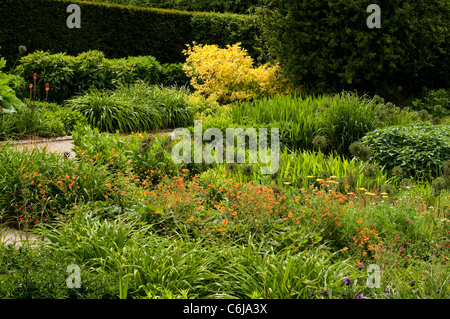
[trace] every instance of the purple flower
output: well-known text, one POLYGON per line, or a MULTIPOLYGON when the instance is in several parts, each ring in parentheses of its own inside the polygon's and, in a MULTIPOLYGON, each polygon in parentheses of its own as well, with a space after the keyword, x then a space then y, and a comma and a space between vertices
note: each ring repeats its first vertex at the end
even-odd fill
POLYGON ((322 295, 327 296, 328 295, 328 291, 326 290, 322 290, 321 293, 322 295))
POLYGON ((360 264, 360 268, 363 269, 364 268, 363 264, 360 264))
POLYGON ((360 294, 355 298, 357 299, 361 299, 364 297, 362 296, 364 295, 360 294))
POLYGON ((350 285, 351 281, 348 277, 345 277, 344 279, 344 283, 348 285, 350 285))
POLYGON ((315 292, 314 291, 310 293, 310 296, 314 296, 315 294, 315 292))

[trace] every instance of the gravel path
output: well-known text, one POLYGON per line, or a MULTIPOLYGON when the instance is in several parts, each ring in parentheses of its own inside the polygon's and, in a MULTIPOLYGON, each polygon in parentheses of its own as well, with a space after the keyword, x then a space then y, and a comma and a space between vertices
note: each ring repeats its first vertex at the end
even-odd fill
POLYGON ((74 148, 72 136, 67 136, 65 137, 55 138, 35 140, 18 141, 16 144, 19 149, 27 148, 30 150, 37 147, 39 148, 43 148, 46 146, 48 151, 53 152, 58 152, 62 155, 66 154, 72 157, 76 156, 72 149, 74 148))

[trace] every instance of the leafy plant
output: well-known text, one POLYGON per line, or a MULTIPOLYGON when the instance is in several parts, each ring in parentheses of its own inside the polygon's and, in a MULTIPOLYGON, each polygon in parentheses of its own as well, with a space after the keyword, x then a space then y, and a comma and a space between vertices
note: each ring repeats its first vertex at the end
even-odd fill
MULTIPOLYGON (((9 83, 12 77, 4 73, 5 72, 0 71, 0 114, 10 114, 16 112, 15 108, 24 104, 15 96, 14 90, 9 87, 9 83)), ((0 70, 4 68, 7 62, 2 58, 0 60, 0 70)))
POLYGON ((396 166, 401 167, 405 175, 415 176, 428 178, 439 175, 442 170, 441 168, 444 161, 449 159, 450 149, 450 131, 449 126, 434 126, 426 123, 407 126, 395 126, 376 130, 369 133, 361 139, 361 142, 372 150, 372 159, 385 166, 390 171, 396 166))

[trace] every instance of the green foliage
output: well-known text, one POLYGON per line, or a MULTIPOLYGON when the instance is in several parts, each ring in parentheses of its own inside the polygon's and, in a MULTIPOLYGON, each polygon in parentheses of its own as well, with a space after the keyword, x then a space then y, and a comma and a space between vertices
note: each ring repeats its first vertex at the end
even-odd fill
POLYGON ((445 0, 406 1, 402 0, 377 2, 381 9, 381 28, 369 29, 365 22, 370 15, 366 10, 371 1, 348 0, 334 1, 321 0, 317 1, 276 0, 270 2, 267 8, 259 10, 260 24, 263 30, 263 35, 272 56, 276 57, 284 69, 296 84, 314 92, 335 91, 354 89, 367 92, 377 92, 385 96, 415 92, 424 86, 431 87, 449 87, 449 35, 450 3, 445 0))
POLYGON ((121 87, 113 91, 100 91, 94 88, 89 91, 84 95, 70 99, 65 103, 75 111, 80 113, 87 118, 89 124, 103 131, 114 133, 117 130, 122 133, 126 133, 142 131, 148 131, 163 128, 173 128, 183 126, 187 126, 192 122, 193 116, 191 108, 187 101, 187 94, 180 90, 147 85, 143 82, 121 87))
POLYGON ((49 83, 50 87, 49 96, 49 101, 56 101, 60 103, 68 98, 86 91, 92 87, 99 89, 114 89, 120 84, 129 84, 141 81, 150 84, 184 84, 188 82, 179 64, 166 64, 162 66, 153 56, 145 56, 129 57, 125 59, 107 59, 101 51, 90 51, 82 53, 75 57, 64 54, 50 54, 49 52, 37 51, 22 58, 14 71, 20 76, 33 81, 33 74, 37 73, 37 86, 36 98, 43 100, 45 96, 45 83, 49 83))
POLYGON ((77 126, 75 131, 71 132, 74 139, 74 150, 77 154, 77 157, 85 161, 92 161, 93 165, 98 166, 106 166, 108 171, 121 174, 130 173, 140 181, 148 179, 148 182, 154 183, 158 182, 163 175, 174 175, 182 169, 185 165, 175 165, 171 157, 171 150, 173 143, 169 136, 157 135, 146 135, 144 136, 140 133, 132 135, 126 138, 121 137, 118 133, 114 134, 102 133, 96 128, 77 126))
POLYGON ((396 166, 402 167, 405 177, 409 175, 428 178, 439 175, 442 170, 443 162, 449 159, 450 149, 450 131, 449 126, 434 126, 430 124, 418 124, 410 126, 397 126, 379 129, 369 133, 361 139, 362 143, 371 149, 372 153, 372 159, 385 166, 390 171, 396 166))
POLYGON ((9 75, 10 78, 9 85, 14 91, 17 98, 23 101, 25 98, 29 98, 29 89, 28 84, 23 77, 18 75, 12 74, 9 75))
POLYGON ((0 22, 0 43, 2 55, 13 62, 17 56, 17 48, 21 45, 25 45, 30 53, 39 50, 49 51, 53 53, 65 52, 71 56, 94 49, 100 50, 109 58, 124 58, 130 56, 153 56, 162 63, 178 63, 184 61, 183 51, 186 44, 194 42, 209 44, 217 43, 222 45, 241 41, 246 49, 253 50, 259 30, 251 25, 253 17, 227 14, 194 12, 126 6, 116 4, 81 1, 53 0, 6 0, 1 2, 0 7, 3 17, 0 22), (66 23, 68 15, 65 10, 69 4, 79 4, 82 14, 82 23, 81 28, 68 29, 66 23), (17 19, 25 13, 34 19, 21 19, 19 24, 17 19))
POLYGON ((64 136, 68 134, 76 124, 80 124, 87 123, 86 118, 80 113, 54 103, 36 102, 34 113, 30 106, 30 102, 27 98, 25 101, 28 105, 23 105, 17 108, 17 113, 13 114, 5 114, 0 120, 0 140, 25 138, 37 135, 41 137, 47 137, 64 136))
MULTIPOLYGON (((348 159, 335 153, 331 153, 326 156, 321 152, 303 151, 305 152, 290 152, 285 148, 280 154, 280 164, 278 172, 272 176, 262 175, 260 172, 260 167, 269 165, 260 163, 255 164, 254 172, 255 179, 267 185, 275 183, 279 186, 285 186, 284 179, 289 178, 289 185, 298 188, 307 188, 311 185, 317 186, 321 185, 325 188, 330 189, 336 189, 343 191, 346 184, 353 189, 361 187, 369 188, 377 184, 385 184, 388 180, 387 171, 383 168, 378 168, 373 178, 367 177, 364 173, 365 163, 356 159, 348 159), (330 175, 326 178, 322 177, 324 172, 330 175), (342 183, 336 183, 340 177, 342 183), (323 183, 318 182, 318 180, 323 179, 323 183), (352 179, 346 178, 351 175, 352 179)), ((236 172, 230 172, 231 177, 243 180, 243 172, 240 170, 236 172)), ((220 166, 225 167, 225 165, 220 166)))
POLYGON ((265 2, 261 0, 230 0, 226 1, 216 0, 148 0, 101 0, 98 2, 105 2, 130 5, 159 8, 193 11, 217 12, 240 13, 247 13, 251 7, 261 5, 265 2))
MULTIPOLYGON (((5 72, 0 71, 0 116, 3 116, 3 114, 9 114, 17 112, 14 108, 24 104, 15 96, 14 90, 8 85, 11 79, 11 77, 4 73, 5 72)), ((7 62, 2 58, 0 60, 0 70, 4 68, 7 62)))
MULTIPOLYGON (((238 102, 231 106, 229 113, 233 123, 250 127, 271 127, 280 129, 280 139, 282 143, 292 149, 298 149, 311 150, 315 149, 313 141, 318 135, 325 138, 326 151, 335 151, 343 155, 350 155, 349 150, 350 145, 361 138, 367 133, 378 127, 386 125, 388 121, 396 124, 400 121, 406 122, 410 121, 408 115, 400 113, 381 120, 378 116, 379 106, 371 100, 351 93, 343 93, 332 96, 292 96, 255 100, 249 103, 238 102), (405 115, 406 119, 401 118, 405 115)), ((221 121, 217 119, 212 121, 221 121)), ((322 152, 324 149, 322 144, 322 152)))
POLYGON ((56 251, 51 251, 43 249, 37 250, 30 247, 15 247, 11 245, 0 244, 0 281, 2 284, 0 287, 0 297, 3 299, 92 299, 117 298, 117 279, 115 274, 101 273, 92 272, 85 268, 80 268, 81 287, 73 289, 67 286, 67 267, 75 261, 71 258, 56 251))
POLYGON ((411 102, 412 108, 418 111, 425 110, 430 113, 436 116, 441 116, 450 115, 450 89, 439 89, 435 90, 423 90, 425 91, 419 99, 415 99, 411 102))
POLYGON ((328 108, 321 113, 321 125, 320 134, 325 135, 332 148, 340 154, 346 155, 350 155, 349 148, 352 143, 359 140, 367 133, 375 129, 379 124, 377 116, 377 107, 371 101, 353 94, 347 93, 343 93, 330 103, 328 108))

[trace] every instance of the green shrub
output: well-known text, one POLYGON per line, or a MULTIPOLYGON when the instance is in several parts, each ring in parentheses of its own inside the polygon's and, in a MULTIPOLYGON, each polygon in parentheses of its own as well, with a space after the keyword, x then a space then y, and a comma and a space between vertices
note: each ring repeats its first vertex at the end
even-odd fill
POLYGON ((129 57, 125 59, 107 59, 101 51, 90 51, 82 53, 75 57, 64 54, 50 54, 49 52, 37 51, 22 58, 14 71, 18 75, 12 75, 10 81, 20 89, 21 96, 29 97, 28 85, 24 78, 33 83, 33 74, 37 73, 36 98, 43 100, 45 96, 45 84, 49 82, 50 88, 48 99, 60 103, 68 98, 86 91, 92 87, 99 89, 114 89, 120 84, 129 84, 142 81, 148 84, 181 85, 189 84, 189 80, 183 72, 181 63, 161 65, 153 56, 143 56, 129 57))
POLYGON ((190 88, 190 79, 188 78, 183 70, 183 63, 175 63, 169 64, 165 63, 167 64, 163 64, 161 79, 160 83, 164 84, 165 85, 170 85, 185 86, 190 88))
POLYGON ((23 101, 25 98, 29 98, 29 83, 27 83, 23 77, 18 75, 12 74, 10 74, 9 86, 13 89, 17 98, 23 101))
POLYGON ((272 55, 278 59, 283 69, 289 74, 296 85, 302 86, 306 89, 322 93, 326 91, 337 92, 343 90, 356 89, 367 92, 377 92, 383 96, 413 93, 423 87, 449 87, 449 47, 450 3, 446 0, 423 0, 411 2, 402 0, 377 2, 381 9, 381 28, 368 29, 366 21, 370 14, 365 12, 371 1, 335 1, 322 0, 314 1, 284 0, 270 1, 267 8, 259 11, 263 30, 263 36, 272 55))
MULTIPOLYGON (((10 114, 16 112, 15 108, 23 104, 16 96, 14 91, 9 85, 11 78, 10 76, 1 71, 0 72, 0 116, 3 116, 3 114, 10 114)), ((0 60, 0 70, 4 68, 7 62, 2 58, 0 60)))
POLYGON ((53 53, 63 52, 73 55, 95 49, 102 51, 109 58, 124 58, 130 56, 153 56, 162 63, 178 63, 184 61, 183 51, 186 44, 193 42, 222 45, 241 41, 244 47, 254 53, 253 48, 257 42, 258 29, 252 26, 253 17, 228 14, 191 12, 120 5, 116 4, 80 1, 56 0, 5 0, 0 3, 0 10, 3 16, 0 22, 0 39, 1 53, 9 61, 15 61, 19 45, 25 45, 30 53, 39 50, 49 51, 53 53), (80 6, 82 17, 81 28, 68 29, 66 22, 69 15, 66 11, 69 4, 76 4, 80 6), (18 19, 25 13, 34 19, 18 19))
POLYGON ((426 110, 427 112, 431 113, 436 116, 446 116, 450 115, 450 89, 439 89, 435 90, 425 90, 420 98, 415 99, 411 102, 412 108, 418 111, 426 110))
POLYGON ((440 175, 444 161, 450 158, 450 126, 434 126, 430 124, 419 124, 410 126, 397 126, 379 129, 369 133, 361 139, 362 143, 371 149, 372 153, 372 159, 383 165, 390 171, 397 166, 401 167, 405 176, 431 177, 440 175))

